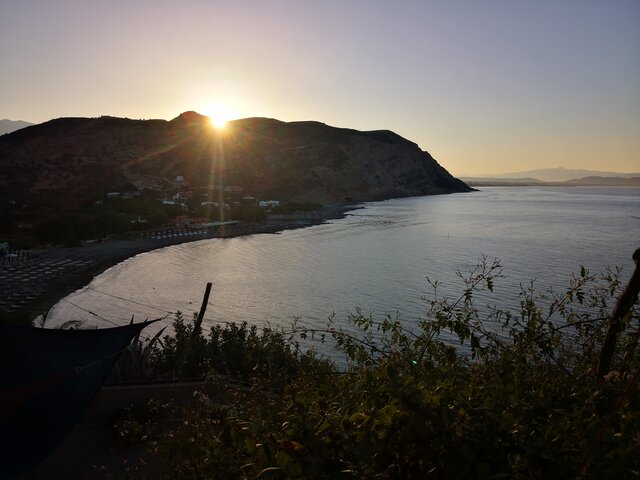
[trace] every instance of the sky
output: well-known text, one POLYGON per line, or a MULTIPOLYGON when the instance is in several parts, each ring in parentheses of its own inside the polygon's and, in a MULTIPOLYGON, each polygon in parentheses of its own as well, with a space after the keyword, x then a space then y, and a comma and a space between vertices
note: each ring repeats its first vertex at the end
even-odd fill
POLYGON ((640 172, 640 0, 415 0, 246 0, 45 0, 0 0, 0 117, 37 123, 60 117, 109 115, 133 118, 173 118, 186 111, 237 118, 264 116, 286 121, 315 120, 331 125, 366 130, 391 129, 429 152, 454 175, 476 175, 558 167, 640 172))

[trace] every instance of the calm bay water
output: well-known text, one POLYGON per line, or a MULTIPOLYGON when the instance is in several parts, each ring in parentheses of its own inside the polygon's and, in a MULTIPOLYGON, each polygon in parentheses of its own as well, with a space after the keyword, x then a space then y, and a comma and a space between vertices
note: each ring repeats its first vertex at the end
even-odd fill
POLYGON ((534 278, 538 289, 565 287, 572 272, 579 272, 581 264, 594 273, 603 271, 606 266, 622 266, 625 282, 633 271, 632 253, 640 243, 640 214, 640 188, 487 187, 476 193, 407 198, 366 204, 343 219, 303 229, 231 239, 212 239, 172 246, 134 257, 106 271, 53 308, 46 323, 50 328, 67 320, 83 320, 86 326, 124 324, 134 315, 137 320, 160 317, 177 310, 190 314, 199 309, 206 282, 214 283, 206 318, 207 323, 246 321, 252 324, 289 327, 295 316, 305 326, 323 326, 334 311, 339 324, 358 306, 377 317, 397 313, 408 325, 421 317, 426 307, 420 296, 430 291, 424 277, 441 280, 448 295, 463 290, 455 271, 469 271, 483 255, 501 260, 505 277, 497 281, 495 302, 502 302, 502 306, 517 306, 519 286, 534 278), (105 320, 90 315, 76 306, 90 310, 105 320))

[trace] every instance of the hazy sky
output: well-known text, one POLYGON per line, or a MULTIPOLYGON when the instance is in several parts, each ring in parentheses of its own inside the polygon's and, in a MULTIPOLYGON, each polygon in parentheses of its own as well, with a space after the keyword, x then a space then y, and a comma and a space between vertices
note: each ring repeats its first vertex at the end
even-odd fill
POLYGON ((640 1, 636 0, 502 0, 435 0, 429 1, 321 0, 194 1, 130 0, 0 0, 0 118, 41 122, 57 117, 113 115, 134 118, 172 118, 189 109, 207 114, 218 108, 228 108, 234 117, 266 116, 288 121, 314 119, 336 126, 366 130, 390 129, 419 144, 454 174, 496 173, 556 166, 632 172, 640 169, 640 1))

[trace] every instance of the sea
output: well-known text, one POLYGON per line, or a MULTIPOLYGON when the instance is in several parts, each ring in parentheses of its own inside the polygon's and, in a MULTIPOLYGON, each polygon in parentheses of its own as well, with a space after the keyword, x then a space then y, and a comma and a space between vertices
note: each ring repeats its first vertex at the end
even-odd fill
POLYGON ((517 310, 522 289, 533 287, 540 293, 567 289, 571 275, 580 273, 582 267, 596 276, 611 268, 620 267, 622 280, 627 281, 635 267, 631 255, 640 245, 640 187, 482 187, 477 192, 395 199, 361 204, 344 218, 306 228, 226 239, 209 239, 176 245, 137 255, 105 271, 86 286, 60 301, 48 314, 46 325, 49 329, 75 319, 85 328, 106 327, 157 318, 163 319, 148 330, 147 336, 173 321, 173 313, 179 311, 189 318, 200 309, 207 282, 213 283, 203 326, 239 322, 290 330, 294 322, 299 327, 324 328, 331 316, 333 326, 349 328, 349 316, 359 310, 379 321, 389 316, 412 328, 425 316, 432 296, 455 298, 464 291, 464 279, 483 261, 500 263, 502 275, 495 280, 494 293, 480 293, 477 299, 481 307, 488 305, 517 310), (436 292, 429 280, 440 282, 436 292))

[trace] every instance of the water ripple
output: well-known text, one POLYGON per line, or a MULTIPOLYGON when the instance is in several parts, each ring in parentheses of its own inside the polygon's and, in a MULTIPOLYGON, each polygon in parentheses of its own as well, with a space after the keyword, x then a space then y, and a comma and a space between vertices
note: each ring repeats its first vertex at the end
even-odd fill
MULTIPOLYGON (((508 188, 486 188, 480 193, 409 198, 369 204, 343 219, 300 230, 285 231, 280 235, 257 235, 244 238, 202 240, 141 254, 108 270, 68 299, 116 323, 127 323, 133 314, 141 319, 180 309, 189 315, 198 310, 206 282, 214 283, 207 318, 209 324, 245 320, 252 324, 288 327, 297 315, 305 326, 322 326, 333 311, 341 324, 358 305, 378 318, 398 312, 402 320, 413 325, 427 310, 422 295, 431 291, 424 277, 442 280, 442 294, 457 295, 463 287, 455 272, 471 270, 483 256, 501 259, 505 274, 496 284, 496 296, 481 295, 480 304, 495 303, 508 308, 518 307, 520 286, 533 278, 540 289, 567 287, 570 274, 579 271, 582 264, 593 272, 602 272, 606 266, 622 265, 629 276, 633 265, 630 257, 640 238, 640 221, 629 222, 630 215, 640 215, 640 189, 508 188)), ((100 322, 66 302, 61 302, 48 314, 51 325, 71 319, 85 319, 87 325, 100 322)))

